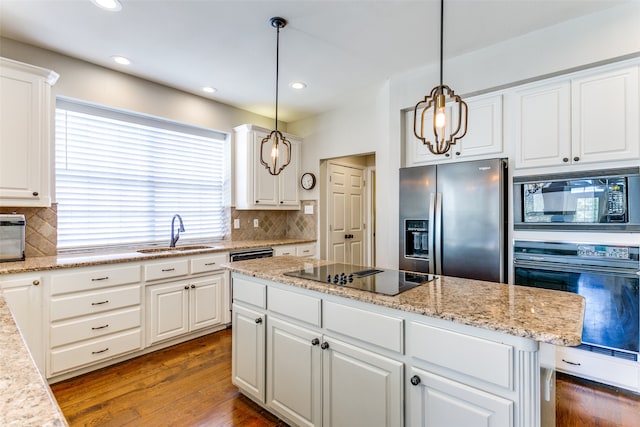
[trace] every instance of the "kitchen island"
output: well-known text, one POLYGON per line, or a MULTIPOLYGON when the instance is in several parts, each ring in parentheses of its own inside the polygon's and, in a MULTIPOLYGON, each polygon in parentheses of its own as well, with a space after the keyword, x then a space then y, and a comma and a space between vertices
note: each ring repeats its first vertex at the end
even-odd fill
POLYGON ((233 382, 250 398, 290 423, 298 425, 325 425, 532 426, 540 426, 540 375, 539 342, 568 346, 580 345, 584 310, 584 299, 574 294, 442 276, 396 295, 390 296, 284 275, 295 270, 310 270, 331 262, 290 257, 274 257, 226 264, 233 273, 233 382))

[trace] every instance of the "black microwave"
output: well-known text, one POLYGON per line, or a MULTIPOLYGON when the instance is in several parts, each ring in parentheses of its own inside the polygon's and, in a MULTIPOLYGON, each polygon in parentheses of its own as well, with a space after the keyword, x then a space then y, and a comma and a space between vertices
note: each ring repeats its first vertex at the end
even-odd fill
POLYGON ((587 231, 620 232, 640 231, 640 167, 564 173, 557 174, 513 177, 514 230, 556 230, 569 231, 574 230, 587 231))

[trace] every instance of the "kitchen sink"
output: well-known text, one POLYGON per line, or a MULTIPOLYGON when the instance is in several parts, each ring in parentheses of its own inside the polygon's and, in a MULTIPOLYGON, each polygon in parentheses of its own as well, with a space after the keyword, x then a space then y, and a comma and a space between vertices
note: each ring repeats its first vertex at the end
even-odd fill
POLYGON ((187 245, 189 246, 167 247, 157 247, 141 249, 137 250, 137 252, 142 253, 154 253, 173 252, 177 252, 193 250, 208 249, 212 249, 212 246, 196 245, 187 245))

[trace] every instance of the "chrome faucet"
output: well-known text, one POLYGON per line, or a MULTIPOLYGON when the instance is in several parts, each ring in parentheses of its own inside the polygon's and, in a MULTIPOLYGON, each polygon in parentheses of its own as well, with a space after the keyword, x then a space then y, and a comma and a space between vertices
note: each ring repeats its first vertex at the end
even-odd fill
POLYGON ((181 216, 179 214, 175 214, 172 219, 171 224, 171 238, 170 242, 169 247, 174 248, 180 236, 180 232, 184 232, 185 230, 181 216), (178 218, 179 222, 179 226, 177 234, 174 235, 174 231, 175 219, 178 218))

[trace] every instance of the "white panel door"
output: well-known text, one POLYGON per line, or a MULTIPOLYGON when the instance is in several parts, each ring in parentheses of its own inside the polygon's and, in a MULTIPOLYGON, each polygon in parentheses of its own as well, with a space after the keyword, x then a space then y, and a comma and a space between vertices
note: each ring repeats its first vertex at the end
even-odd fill
POLYGON ((189 330, 189 318, 188 314, 189 308, 189 288, 187 282, 181 282, 152 286, 147 288, 148 295, 147 316, 150 327, 148 342, 150 344, 187 333, 189 330))
POLYGON ((571 161, 571 122, 570 85, 568 81, 562 81, 530 86, 524 89, 515 91, 513 98, 513 110, 514 114, 516 151, 515 166, 519 168, 536 167, 554 165, 561 165, 571 161))
POLYGON ((296 326, 271 316, 267 321, 267 404, 278 412, 283 414, 297 425, 302 426, 319 426, 322 421, 322 386, 321 382, 322 358, 320 346, 321 335, 313 330, 296 326))
POLYGON ((328 259, 334 261, 362 265, 364 261, 364 199, 365 195, 364 188, 363 169, 330 163, 329 168, 329 244, 328 259))
POLYGON ((261 403, 265 403, 265 341, 264 314, 238 305, 233 303, 232 354, 232 383, 242 389, 244 393, 252 397, 261 403))
POLYGON ((410 425, 426 427, 513 427, 513 402, 508 400, 417 368, 411 367, 408 376, 412 384, 409 389, 410 397, 410 425))
POLYGON ((572 80, 572 136, 573 160, 583 162, 599 162, 611 160, 627 160, 640 157, 639 131, 640 115, 639 111, 640 97, 638 85, 638 66, 623 69, 572 80))
POLYGON ((214 326, 223 322, 223 298, 224 276, 222 273, 203 280, 195 281, 190 283, 189 296, 190 301, 189 308, 189 330, 192 331, 210 326, 214 326))
POLYGON ((328 427, 333 426, 367 427, 384 426, 402 426, 404 405, 402 381, 403 375, 403 363, 368 351, 331 338, 324 337, 328 346, 323 352, 323 425, 328 427))

